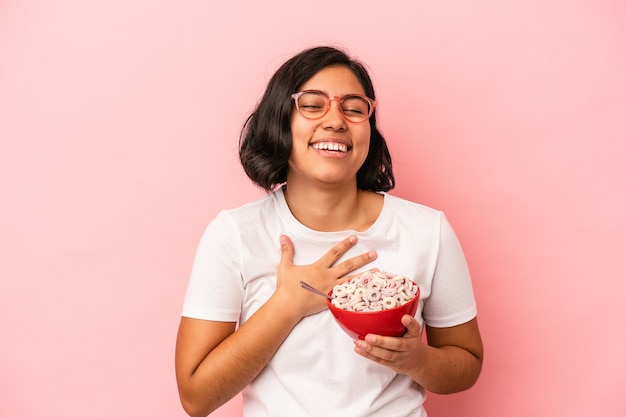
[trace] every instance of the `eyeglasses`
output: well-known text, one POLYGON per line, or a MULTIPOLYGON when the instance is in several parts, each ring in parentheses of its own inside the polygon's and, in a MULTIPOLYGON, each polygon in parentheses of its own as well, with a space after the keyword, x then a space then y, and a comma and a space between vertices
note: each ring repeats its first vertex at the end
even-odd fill
POLYGON ((360 123, 368 120, 374 111, 377 103, 373 100, 362 95, 356 94, 350 94, 342 97, 336 96, 332 97, 321 91, 315 90, 307 90, 290 95, 295 102, 296 108, 303 117, 312 120, 316 120, 325 116, 330 109, 331 104, 331 100, 338 100, 340 112, 347 121, 354 123, 360 123))

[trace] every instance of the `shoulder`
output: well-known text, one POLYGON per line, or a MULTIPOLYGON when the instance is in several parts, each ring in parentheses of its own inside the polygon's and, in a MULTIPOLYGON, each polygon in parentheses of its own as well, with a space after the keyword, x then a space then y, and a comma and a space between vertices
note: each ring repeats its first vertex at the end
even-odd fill
POLYGON ((260 224, 266 224, 266 220, 272 217, 270 213, 273 204, 271 194, 259 199, 251 201, 238 207, 223 209, 217 213, 217 215, 211 219, 201 236, 199 250, 210 253, 211 251, 222 250, 235 252, 243 246, 243 242, 251 235, 257 233, 260 224))
POLYGON ((444 215, 442 211, 398 196, 392 195, 388 193, 384 193, 385 199, 385 205, 392 211, 394 215, 419 216, 419 218, 429 219, 433 221, 439 221, 444 215))
POLYGON ((220 212, 220 215, 225 216, 229 216, 233 218, 237 218, 246 217, 252 213, 257 213, 265 211, 275 205, 275 201, 276 197, 275 193, 270 193, 266 195, 257 199, 250 201, 240 206, 232 208, 224 209, 220 212))
POLYGON ((238 231, 244 230, 249 228, 253 229, 259 226, 260 222, 275 218, 278 209, 277 198, 274 192, 270 194, 237 207, 232 208, 222 209, 209 224, 209 229, 226 229, 238 231))

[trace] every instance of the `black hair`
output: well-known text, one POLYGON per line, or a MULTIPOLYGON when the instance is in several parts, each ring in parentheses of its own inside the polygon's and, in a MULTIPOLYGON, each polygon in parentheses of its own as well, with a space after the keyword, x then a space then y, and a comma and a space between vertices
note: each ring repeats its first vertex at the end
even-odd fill
MULTIPOLYGON (((332 66, 345 66, 353 72, 364 89, 365 95, 375 100, 374 88, 368 73, 363 64, 351 58, 344 52, 336 48, 323 46, 304 50, 287 61, 279 68, 270 80, 262 98, 253 112, 245 122, 241 131, 239 143, 239 157, 245 172, 254 183, 269 192, 277 186, 286 182, 287 178, 288 163, 292 146, 292 138, 290 122, 294 106, 291 96, 307 81, 322 69, 332 66)), ((376 110, 369 119, 371 131, 370 144, 367 157, 357 174, 357 188, 372 191, 388 191, 395 186, 390 153, 384 138, 376 126, 376 110)))

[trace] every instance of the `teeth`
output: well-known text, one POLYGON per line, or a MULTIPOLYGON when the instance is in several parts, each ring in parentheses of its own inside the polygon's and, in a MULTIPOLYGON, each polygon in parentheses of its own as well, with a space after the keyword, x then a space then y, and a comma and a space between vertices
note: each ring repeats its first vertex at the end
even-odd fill
POLYGON ((347 152, 347 146, 343 144, 333 143, 321 142, 323 143, 317 143, 313 144, 313 148, 315 149, 322 150, 330 150, 334 151, 347 152))

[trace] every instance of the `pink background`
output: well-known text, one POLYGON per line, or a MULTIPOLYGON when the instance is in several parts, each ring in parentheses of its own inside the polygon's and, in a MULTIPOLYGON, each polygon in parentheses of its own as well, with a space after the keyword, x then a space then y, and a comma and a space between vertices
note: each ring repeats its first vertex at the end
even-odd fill
MULTIPOLYGON (((482 377, 471 391, 451 396, 430 396, 427 404, 431 416, 499 417, 544 416, 626 416, 626 362, 624 358, 626 302, 626 192, 626 4, 623 0, 435 1, 341 1, 294 2, 6 0, 0 3, 0 399, 1 416, 183 416, 174 382, 173 349, 181 305, 196 245, 205 225, 220 210, 260 196, 239 167, 236 153, 239 128, 277 66, 304 47, 328 43, 345 47, 368 64, 378 93, 380 124, 394 156, 398 187, 393 193, 446 211, 462 242, 473 274, 486 355, 482 377)), ((240 407, 238 397, 214 415, 238 416, 240 407)))

